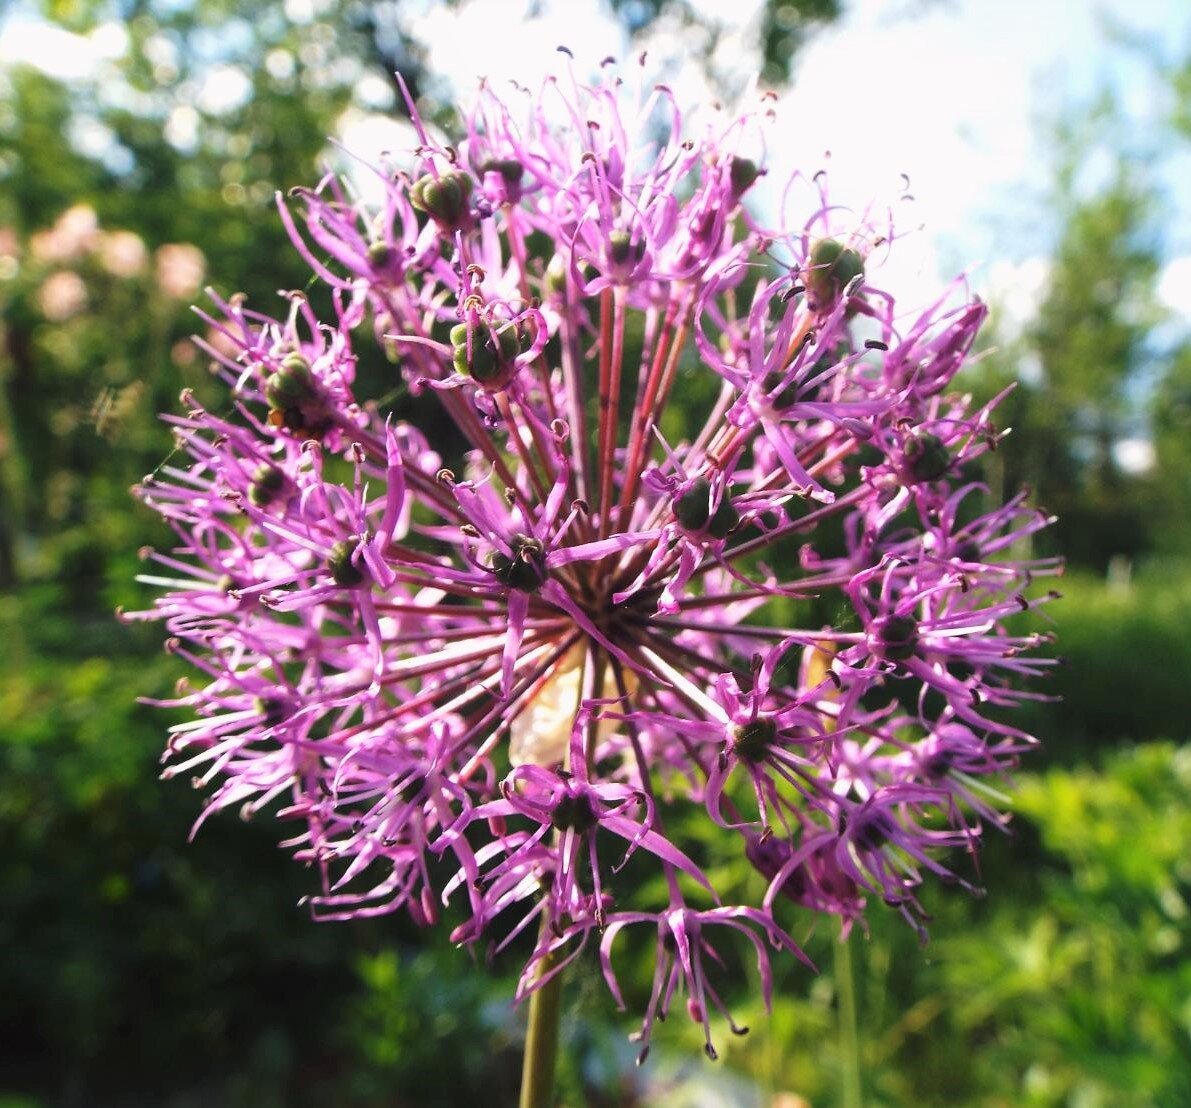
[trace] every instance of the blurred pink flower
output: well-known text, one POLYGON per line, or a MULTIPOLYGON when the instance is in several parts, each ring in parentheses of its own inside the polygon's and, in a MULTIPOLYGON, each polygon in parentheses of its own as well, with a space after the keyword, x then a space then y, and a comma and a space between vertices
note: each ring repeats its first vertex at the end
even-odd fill
POLYGON ((14 228, 6 226, 0 226, 0 257, 7 257, 18 258, 21 253, 21 246, 19 236, 14 228))
POLYGON ((145 271, 147 263, 147 251, 143 239, 134 232, 122 230, 103 233, 99 249, 100 262, 104 269, 114 276, 122 278, 136 277, 145 271))
POLYGON ((38 303, 45 317, 52 322, 62 322, 74 316, 86 307, 88 299, 86 285, 80 276, 72 271, 59 271, 49 276, 42 284, 38 292, 38 303))
POLYGON ((186 300, 195 296, 201 288, 206 270, 206 261, 203 253, 196 245, 185 243, 164 244, 155 253, 157 283, 164 294, 173 299, 186 300))
POLYGON ((95 249, 99 245, 100 234, 97 216, 93 208, 86 204, 77 204, 66 210, 49 230, 36 233, 30 239, 30 251, 34 258, 45 263, 58 264, 74 261, 95 249))

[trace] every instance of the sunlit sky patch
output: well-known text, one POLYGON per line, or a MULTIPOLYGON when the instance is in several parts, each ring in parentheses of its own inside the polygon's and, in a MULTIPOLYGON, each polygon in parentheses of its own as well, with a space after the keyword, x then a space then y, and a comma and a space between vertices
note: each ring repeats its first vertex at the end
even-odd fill
MULTIPOLYGON (((912 229, 882 277, 902 289, 907 301, 924 300, 949 276, 964 268, 975 290, 998 302, 1009 318, 1026 319, 1045 275, 1045 262, 1056 231, 1045 200, 1053 163, 1048 148, 1049 126, 1064 110, 1089 101, 1105 86, 1114 90, 1138 136, 1149 135, 1168 109, 1145 46, 1167 63, 1191 50, 1191 6, 1180 0, 1043 1, 1035 0, 853 0, 840 23, 815 36, 799 60, 794 85, 779 101, 769 190, 760 200, 776 208, 778 183, 797 167, 813 171, 829 163, 833 198, 859 209, 873 201, 893 206, 902 229, 912 229), (903 172, 909 176, 912 201, 904 199, 903 172)), ((580 69, 593 69, 605 55, 626 56, 626 37, 599 0, 468 0, 453 6, 423 0, 401 7, 408 31, 426 45, 429 71, 446 94, 464 97, 479 75, 533 85, 558 64, 557 45, 570 45, 580 69)), ((653 28, 647 46, 681 100, 707 100, 713 95, 691 57, 706 53, 719 74, 742 89, 757 61, 746 48, 761 11, 760 0, 702 0, 699 14, 724 25, 718 41, 672 20, 653 28)), ((35 18, 17 6, 0 27, 0 65, 29 61, 56 77, 72 81, 94 75, 127 47, 120 25, 107 23, 88 36, 74 35, 35 18)), ((1168 260, 1158 293, 1174 314, 1191 318, 1191 151, 1167 159, 1163 180, 1171 212, 1168 260)), ((341 125, 345 145, 367 155, 408 145, 407 131, 383 117, 384 87, 374 80, 341 125)), ((215 114, 234 108, 250 90, 246 73, 216 59, 199 92, 198 107, 215 114)), ((170 141, 192 142, 197 119, 170 119, 170 141)), ((305 22, 318 16, 317 0, 291 0, 286 13, 305 22)), ((92 129, 79 137, 92 146, 102 137, 92 129)))

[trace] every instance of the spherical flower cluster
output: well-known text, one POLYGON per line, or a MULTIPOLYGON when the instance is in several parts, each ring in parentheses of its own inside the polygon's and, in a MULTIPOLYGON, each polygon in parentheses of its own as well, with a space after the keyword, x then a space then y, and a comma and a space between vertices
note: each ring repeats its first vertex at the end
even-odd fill
POLYGON ((194 717, 172 728, 166 771, 214 788, 204 812, 273 810, 296 828, 287 845, 322 876, 310 907, 322 919, 405 911, 422 925, 450 917, 458 943, 534 942, 519 988, 529 993, 591 944, 616 999, 615 940, 628 927, 656 931, 656 976, 639 1035, 644 1043, 679 995, 711 1041, 717 937, 734 932, 754 951, 767 998, 774 950, 804 957, 790 933, 827 914, 850 926, 876 897, 921 926, 917 892, 927 873, 963 884, 983 825, 1003 823, 995 782, 1034 741, 1004 718, 1049 660, 1029 654, 1043 639, 1010 630, 1032 575, 1058 567, 1012 560, 1046 518, 1018 498, 995 504, 971 464, 999 441, 989 410, 949 390, 986 312, 957 284, 927 311, 904 314, 875 278, 895 233, 831 207, 821 178, 792 182, 815 200, 798 229, 764 229, 743 205, 761 169, 767 110, 693 125, 662 86, 632 97, 618 78, 587 87, 563 77, 504 99, 482 87, 458 148, 421 138, 402 170, 377 170, 382 200, 369 206, 335 175, 280 202, 281 217, 331 307, 325 319, 297 292, 280 320, 216 297, 214 367, 232 393, 227 415, 216 415, 185 395, 186 414, 170 418, 184 463, 168 460, 137 491, 177 532, 177 549, 149 555, 167 572, 144 579, 167 588, 150 613, 201 676, 173 699, 194 717), (728 904, 675 830, 701 811, 769 883, 756 903, 728 904), (356 395, 357 368, 389 355, 389 388, 440 404, 451 430, 431 438, 396 405, 356 395), (626 882, 622 865, 653 865, 663 883, 626 882), (630 891, 665 888, 657 902, 632 903, 630 891))

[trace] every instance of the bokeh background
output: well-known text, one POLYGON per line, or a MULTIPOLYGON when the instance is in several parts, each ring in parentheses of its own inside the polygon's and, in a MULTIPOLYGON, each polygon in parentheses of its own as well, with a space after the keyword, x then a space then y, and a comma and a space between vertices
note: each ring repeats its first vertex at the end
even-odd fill
MULTIPOLYGON (((837 196, 898 204, 906 237, 890 286, 923 303, 960 269, 995 310, 967 384, 981 396, 1020 380, 1001 413, 1014 432, 983 475, 1008 492, 1024 483, 1060 518, 1037 549, 1067 555, 1065 600, 1048 608, 1067 660, 1027 723, 1045 742, 1017 783, 1013 836, 989 840, 983 861, 987 898, 929 889, 933 939, 924 950, 899 917, 878 907, 852 948, 865 1105, 1191 1105, 1191 12, 1181 0, 1043 3, 1020 0, 541 0, 12 0, 0 6, 0 1107, 504 1105, 515 1100, 521 1029, 509 999, 517 956, 488 966, 397 919, 316 926, 296 904, 313 879, 278 852, 276 828, 217 817, 187 844, 200 799, 181 781, 156 781, 167 714, 137 705, 136 695, 166 695, 182 670, 160 651, 159 628, 115 624, 115 606, 146 606, 136 550, 163 533, 127 490, 170 451, 158 418, 184 386, 211 395, 205 362, 187 340, 199 323, 187 308, 207 283, 263 303, 307 280, 273 210, 273 190, 311 181, 338 139, 366 155, 407 144, 393 73, 402 72, 428 115, 450 130, 456 104, 480 73, 534 83, 566 42, 582 67, 648 50, 659 72, 687 98, 738 95, 759 78, 779 92, 775 172, 829 162, 837 196)), ((567 983, 561 1096, 567 1105, 839 1105, 846 1067, 830 934, 809 942, 822 974, 784 967, 770 1023, 747 991, 735 1003, 754 1034, 727 1043, 717 1066, 699 1056, 696 1029, 677 1020, 656 1033, 650 1066, 637 1072, 618 1016, 589 962, 567 983)), ((743 859, 718 857, 717 880, 747 880, 743 859)))

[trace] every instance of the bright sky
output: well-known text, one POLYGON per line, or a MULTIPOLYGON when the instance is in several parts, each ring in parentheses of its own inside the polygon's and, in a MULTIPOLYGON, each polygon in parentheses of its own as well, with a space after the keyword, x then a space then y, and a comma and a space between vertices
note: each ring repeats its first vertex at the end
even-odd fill
MULTIPOLYGON (((902 290, 903 300, 925 299, 939 283, 964 268, 977 291, 1001 303, 1011 317, 1025 318, 1045 277, 1045 259, 1054 236, 1044 200, 1050 169, 1045 140, 1047 124, 1065 108, 1089 101, 1107 82, 1116 90, 1139 136, 1165 109, 1149 60, 1119 42, 1122 35, 1151 45, 1169 63, 1191 53, 1191 3, 1174 0, 850 0, 844 20, 817 36, 799 60, 794 87, 778 104, 780 141, 771 151, 771 186, 797 167, 819 169, 829 149, 833 196, 859 208, 872 201, 895 204, 902 228, 923 227, 897 250, 886 280, 902 290), (910 176, 913 203, 898 201, 902 172, 910 176)), ((570 45, 581 68, 627 52, 623 35, 598 0, 468 0, 449 6, 430 0, 411 0, 401 8, 409 29, 428 47, 429 68, 463 97, 481 73, 496 81, 512 77, 531 85, 557 64, 556 45, 570 45)), ((86 76, 126 45, 121 27, 111 23, 84 39, 39 21, 12 15, 0 25, 0 64, 24 59, 66 79, 86 76)), ((1166 172, 1172 211, 1171 255, 1159 288, 1170 308, 1191 321, 1191 147, 1166 172)), ((744 46, 761 0, 700 0, 694 7, 711 19, 735 20, 712 55, 716 66, 743 84, 753 62, 744 46)), ((697 66, 681 64, 705 46, 676 25, 661 25, 652 32, 651 52, 682 100, 709 98, 697 66)), ((360 111, 344 122, 347 144, 365 154, 408 145, 391 121, 360 111)), ((213 110, 239 87, 215 68, 202 107, 213 110)), ((297 20, 316 19, 321 0, 287 0, 287 11, 297 20)))
MULTIPOLYGON (((778 106, 782 144, 771 151, 774 183, 797 167, 820 168, 829 149, 833 195, 860 209, 872 200, 896 203, 902 227, 924 227, 898 250, 888 280, 921 299, 953 273, 967 269, 976 290, 1000 302, 1010 316, 1024 318, 1045 278, 1044 261, 1056 230, 1047 219, 1044 201, 1051 166, 1046 149, 1047 126, 1064 108, 1088 102, 1107 84, 1116 91, 1139 136, 1166 110, 1148 59, 1113 38, 1151 43, 1162 60, 1172 62, 1191 52, 1191 4, 1177 0, 853 0, 844 19, 814 39, 799 61, 794 86, 778 106), (901 173, 909 174, 914 202, 900 204, 901 173)), ((582 65, 625 52, 620 32, 603 18, 598 0, 468 0, 454 8, 431 3, 411 24, 429 48, 432 69, 465 94, 478 74, 532 84, 556 64, 555 46, 566 43, 582 65)), ((1191 320, 1191 154, 1170 168, 1166 180, 1182 235, 1172 235, 1172 257, 1159 287, 1170 308, 1191 320)), ((747 22, 757 17, 758 0, 704 0, 695 7, 706 16, 739 21, 713 54, 717 65, 739 75, 747 22)), ((684 40, 677 26, 664 26, 653 33, 655 58, 697 52, 702 42, 684 40)), ((695 66, 666 75, 683 100, 706 95, 695 66)))

